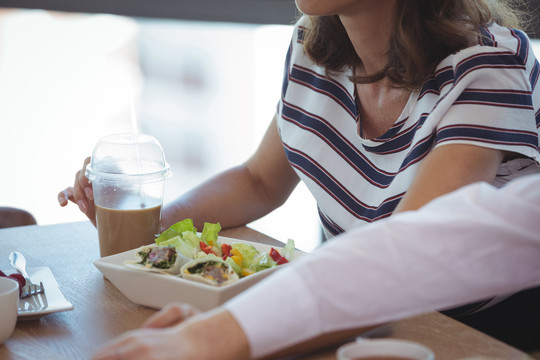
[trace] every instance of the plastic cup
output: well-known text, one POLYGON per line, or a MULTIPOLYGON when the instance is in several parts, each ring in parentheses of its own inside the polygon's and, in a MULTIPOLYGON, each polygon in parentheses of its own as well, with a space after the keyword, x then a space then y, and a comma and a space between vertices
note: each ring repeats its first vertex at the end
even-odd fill
POLYGON ((166 161, 162 147, 154 137, 144 134, 129 134, 109 135, 99 140, 93 151, 91 161, 86 170, 86 176, 92 183, 96 213, 96 219, 100 248, 101 257, 107 256, 153 243, 155 237, 160 231, 161 214, 163 201, 164 180, 171 176, 170 168, 166 161))
POLYGON ((19 283, 12 279, 5 277, 0 277, 0 345, 10 337, 16 325, 18 314, 19 292, 19 283))

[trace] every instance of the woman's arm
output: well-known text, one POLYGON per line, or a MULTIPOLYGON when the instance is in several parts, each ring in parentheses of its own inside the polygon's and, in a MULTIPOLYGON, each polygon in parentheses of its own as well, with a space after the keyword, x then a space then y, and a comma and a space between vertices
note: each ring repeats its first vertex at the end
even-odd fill
POLYGON ((162 228, 166 228, 185 217, 193 219, 196 227, 201 228, 204 222, 219 222, 223 228, 232 227, 245 224, 264 216, 284 203, 300 180, 287 161, 278 132, 275 116, 255 154, 243 164, 223 172, 200 185, 168 204, 164 209, 162 219, 162 228))
POLYGON ((481 181, 491 183, 495 177, 498 169, 505 155, 504 151, 477 146, 461 144, 450 144, 437 147, 430 152, 423 161, 411 185, 393 213, 417 209, 441 195, 449 193, 466 185, 481 181))
MULTIPOLYGON (((162 230, 185 218, 192 218, 196 227, 202 228, 205 222, 219 222, 223 228, 232 227, 245 224, 264 216, 284 203, 299 182, 299 178, 289 164, 284 152, 278 132, 275 116, 257 150, 245 163, 223 172, 212 178, 168 204, 164 208, 162 216, 162 230)), ((65 189, 58 194, 58 201, 61 206, 66 206, 70 201, 78 205, 81 211, 96 225, 93 194, 92 187, 85 175, 85 170, 90 161, 89 156, 83 164, 83 168, 76 173, 74 185, 65 189)))

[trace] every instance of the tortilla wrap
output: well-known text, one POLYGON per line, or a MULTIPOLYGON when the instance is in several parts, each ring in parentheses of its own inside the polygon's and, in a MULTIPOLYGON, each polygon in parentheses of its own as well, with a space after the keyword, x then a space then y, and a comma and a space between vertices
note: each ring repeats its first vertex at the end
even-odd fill
POLYGON ((174 247, 164 246, 160 246, 156 244, 143 246, 135 250, 135 260, 129 260, 124 263, 125 266, 139 270, 176 275, 180 274, 181 267, 191 260, 179 252, 178 253, 174 247), (159 261, 160 255, 166 253, 171 256, 170 259, 175 261, 172 263, 165 261, 159 261), (150 254, 158 254, 157 258, 151 259, 150 254))
POLYGON ((215 286, 224 286, 238 280, 239 278, 232 268, 228 263, 217 257, 213 257, 211 258, 205 258, 193 260, 183 265, 181 269, 181 277, 185 279, 191 280, 215 286))

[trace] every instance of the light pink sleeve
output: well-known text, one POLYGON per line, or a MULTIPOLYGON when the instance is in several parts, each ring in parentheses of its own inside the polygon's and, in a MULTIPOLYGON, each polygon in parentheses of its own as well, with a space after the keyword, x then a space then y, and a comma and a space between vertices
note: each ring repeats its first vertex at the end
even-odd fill
POLYGON ((513 181, 501 189, 482 183, 472 185, 433 201, 418 211, 399 214, 388 219, 338 236, 315 251, 286 266, 264 281, 228 302, 225 306, 238 321, 248 337, 253 357, 260 357, 320 334, 334 330, 366 326, 396 320, 432 310, 439 310, 493 296, 512 292, 540 284, 540 174, 513 181))

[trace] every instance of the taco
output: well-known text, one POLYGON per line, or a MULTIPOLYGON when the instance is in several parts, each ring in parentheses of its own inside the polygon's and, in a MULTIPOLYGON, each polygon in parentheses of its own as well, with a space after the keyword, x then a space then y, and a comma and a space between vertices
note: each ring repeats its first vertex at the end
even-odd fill
POLYGON ((215 286, 223 286, 231 283, 239 279, 238 275, 234 271, 228 263, 217 257, 209 257, 205 258, 193 260, 182 266, 180 276, 185 279, 196 281, 215 286))
POLYGON ((141 247, 135 251, 136 260, 126 261, 125 264, 127 267, 161 273, 168 273, 174 275, 178 275, 182 266, 191 260, 180 253, 172 246, 147 245, 141 247))

